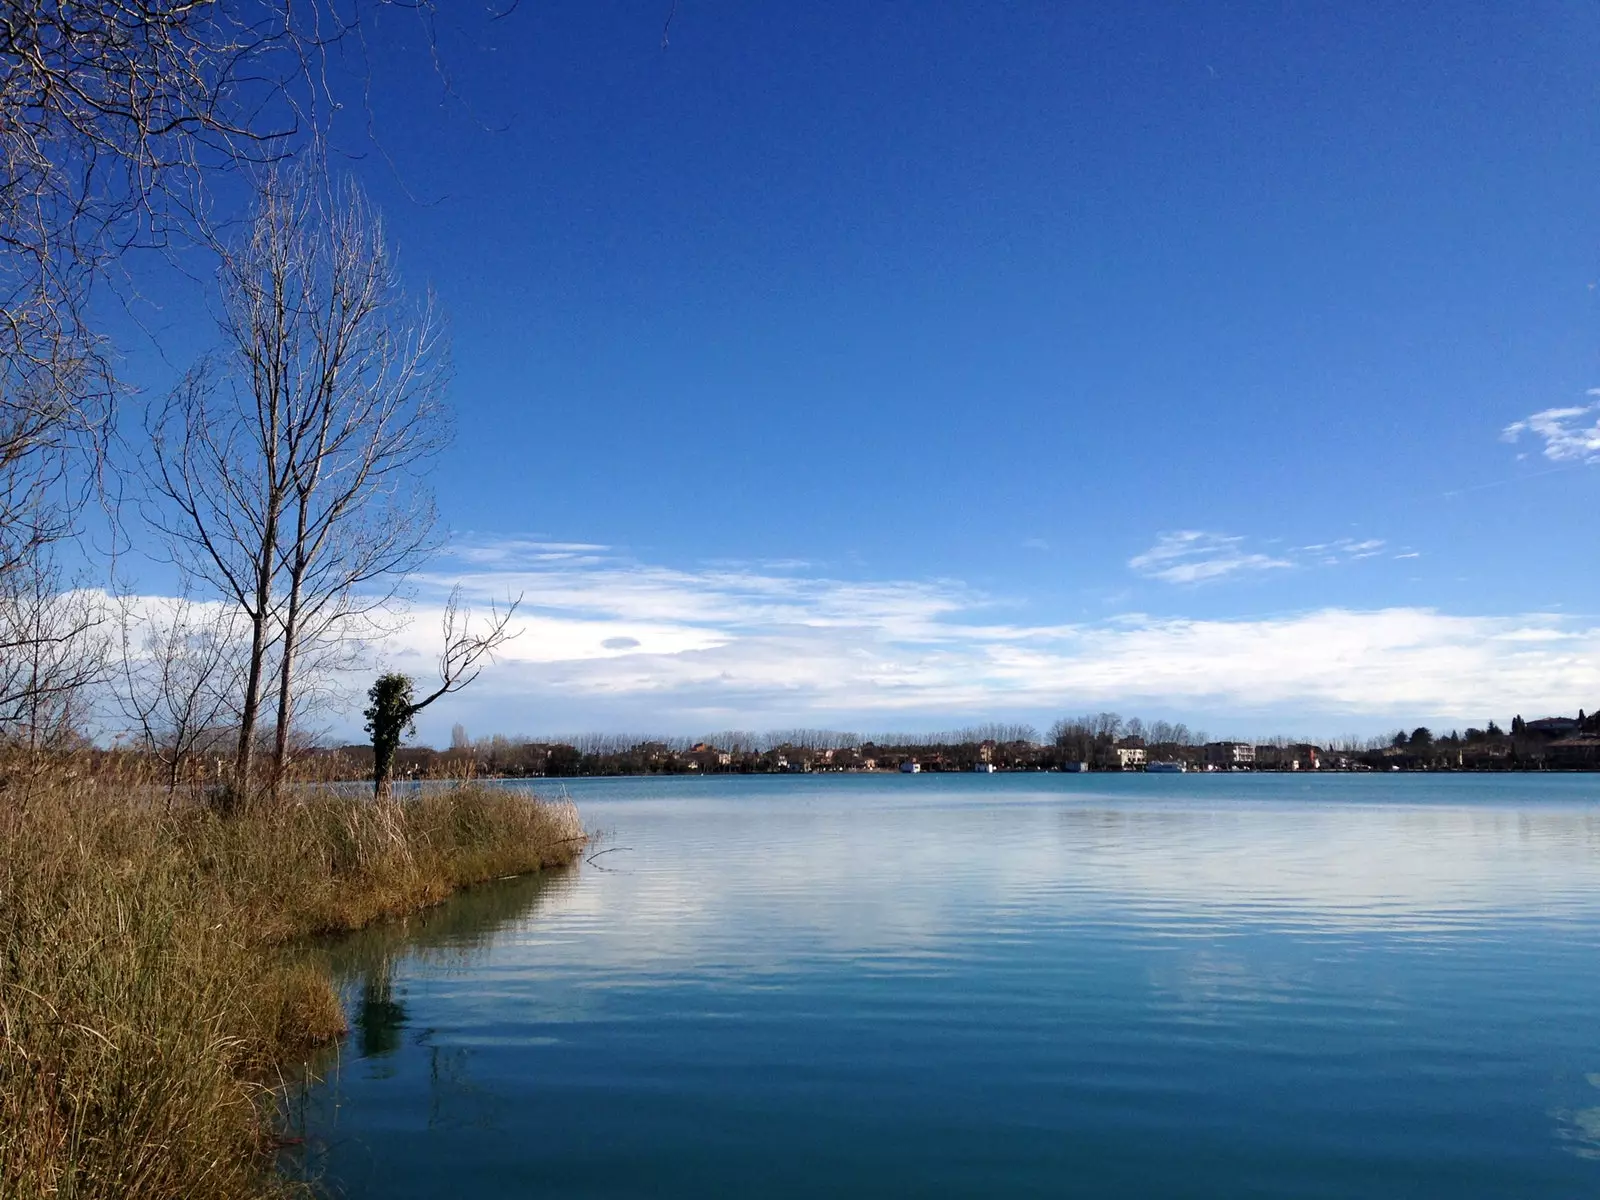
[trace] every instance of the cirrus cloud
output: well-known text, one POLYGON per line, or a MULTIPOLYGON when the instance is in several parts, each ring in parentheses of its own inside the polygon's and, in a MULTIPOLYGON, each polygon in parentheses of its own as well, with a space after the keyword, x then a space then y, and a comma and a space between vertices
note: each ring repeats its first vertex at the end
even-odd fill
POLYGON ((1215 580, 1234 575, 1290 568, 1295 564, 1283 557, 1244 550, 1242 537, 1197 530, 1181 530, 1161 534, 1151 548, 1129 560, 1128 566, 1140 575, 1172 583, 1197 583, 1215 580))
POLYGON ((1145 577, 1172 584, 1203 584, 1240 576, 1311 566, 1332 566, 1381 555, 1387 544, 1383 539, 1356 539, 1345 537, 1332 541, 1292 547, 1270 553, 1249 549, 1245 537, 1200 530, 1182 530, 1162 533, 1151 548, 1128 560, 1128 568, 1145 577))

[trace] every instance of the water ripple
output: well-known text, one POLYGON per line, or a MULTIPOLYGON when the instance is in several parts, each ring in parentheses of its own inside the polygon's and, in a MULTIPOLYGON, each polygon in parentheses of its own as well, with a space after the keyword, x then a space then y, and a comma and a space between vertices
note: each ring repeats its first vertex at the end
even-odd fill
POLYGON ((464 897, 405 939, 374 932, 343 949, 352 998, 387 1021, 312 1100, 309 1120, 318 1162, 350 1196, 811 1194, 1040 1195, 1570 1196, 1600 1192, 1600 807, 1588 777, 1397 779, 999 777, 578 782, 570 789, 590 824, 612 831, 604 869, 464 897))

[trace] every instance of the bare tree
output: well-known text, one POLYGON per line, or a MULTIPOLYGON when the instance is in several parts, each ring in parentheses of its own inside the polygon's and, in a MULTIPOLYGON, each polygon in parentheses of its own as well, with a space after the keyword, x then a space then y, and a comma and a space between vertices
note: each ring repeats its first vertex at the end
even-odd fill
POLYGON ((1035 727, 1020 723, 985 723, 959 731, 951 740, 958 744, 992 741, 1002 745, 1021 743, 1035 744, 1039 735, 1035 727))
POLYGON ((762 736, 751 731, 735 730, 726 730, 705 735, 702 740, 708 745, 738 757, 757 753, 762 749, 764 741, 762 736))
POLYGON ((120 621, 120 657, 112 688, 118 705, 145 753, 162 765, 169 802, 197 754, 223 744, 232 713, 239 668, 237 609, 225 604, 198 604, 184 596, 159 602, 145 611, 125 600, 120 621))
POLYGON ((855 733, 821 729, 798 728, 769 731, 761 737, 764 749, 791 748, 807 751, 818 751, 853 747, 860 744, 861 738, 855 733))
POLYGON ((394 754, 407 731, 413 729, 416 715, 446 695, 460 691, 475 681, 498 649, 517 635, 508 627, 521 602, 520 596, 502 608, 491 605, 489 619, 481 630, 474 630, 471 610, 463 605, 459 586, 449 596, 442 619, 442 647, 438 662, 438 687, 419 700, 414 697, 412 679, 396 672, 379 677, 369 692, 370 707, 364 713, 374 746, 374 794, 381 799, 390 793, 394 754))
POLYGON ((1096 737, 1113 740, 1120 736, 1123 728, 1123 720, 1119 714, 1110 712, 1101 712, 1085 719, 1096 737))
POLYGON ((83 597, 44 597, 38 584, 56 577, 49 549, 70 531, 79 505, 96 493, 103 476, 115 387, 109 347, 88 319, 92 292, 129 248, 165 245, 199 213, 199 181, 245 157, 268 155, 267 143, 296 124, 292 106, 275 102, 274 73, 304 70, 289 33, 287 10, 264 0, 245 14, 241 5, 147 0, 10 0, 0 7, 0 577, 18 576, 0 587, 0 621, 8 631, 0 648, 0 674, 13 681, 36 677, 47 690, 33 699, 47 710, 63 695, 46 665, 91 622, 83 597), (30 628, 45 641, 28 641, 30 628))
POLYGON ((152 482, 162 504, 153 516, 186 566, 241 608, 250 631, 234 769, 236 786, 248 792, 271 655, 276 651, 277 723, 273 762, 274 793, 286 767, 299 667, 308 649, 337 642, 392 597, 392 582, 432 548, 435 517, 430 494, 415 478, 418 467, 443 446, 448 431, 441 399, 445 376, 443 336, 430 304, 411 307, 398 286, 377 219, 353 185, 331 195, 313 173, 302 170, 267 175, 249 234, 225 256, 222 272, 225 354, 204 363, 150 417, 152 482))
POLYGON ((0 743, 23 756, 30 782, 44 756, 79 743, 89 714, 91 690, 105 679, 108 654, 104 631, 107 615, 100 593, 65 586, 58 566, 49 556, 36 556, 0 576, 0 743))
POLYGON ((446 380, 446 347, 430 301, 414 309, 406 303, 384 244, 381 223, 352 184, 319 215, 309 201, 294 211, 290 194, 271 209, 269 237, 292 240, 288 256, 270 250, 237 279, 233 297, 244 304, 229 331, 256 371, 270 353, 288 366, 289 423, 284 440, 293 522, 279 555, 287 595, 279 616, 281 638, 273 780, 274 793, 286 769, 297 652, 306 644, 332 639, 388 602, 393 589, 372 586, 414 567, 434 546, 435 512, 430 492, 416 481, 420 466, 444 446, 449 431, 441 398, 446 380), (266 314, 282 311, 286 298, 307 299, 304 331, 289 331, 287 347, 266 339, 247 342, 243 333, 276 328, 266 314))
POLYGON ((243 397, 220 382, 212 363, 204 363, 190 373, 150 421, 154 489, 171 507, 156 510, 151 522, 169 537, 179 560, 241 611, 248 640, 238 718, 239 732, 234 764, 234 788, 241 793, 249 792, 262 690, 272 644, 277 555, 288 481, 276 433, 283 417, 281 403, 269 390, 262 408, 246 411, 243 397))
POLYGON ((92 288, 129 247, 166 245, 198 212, 200 179, 245 157, 268 157, 270 142, 293 129, 298 119, 279 84, 304 70, 304 44, 290 29, 288 5, 176 2, 172 0, 11 0, 0 9, 0 272, 0 433, 13 460, 50 475, 78 438, 99 442, 113 385, 104 343, 88 322, 87 307, 92 288))
POLYGON ((1050 741, 1067 761, 1091 761, 1095 755, 1096 735, 1091 723, 1093 718, 1087 717, 1069 718, 1056 721, 1049 730, 1050 741))

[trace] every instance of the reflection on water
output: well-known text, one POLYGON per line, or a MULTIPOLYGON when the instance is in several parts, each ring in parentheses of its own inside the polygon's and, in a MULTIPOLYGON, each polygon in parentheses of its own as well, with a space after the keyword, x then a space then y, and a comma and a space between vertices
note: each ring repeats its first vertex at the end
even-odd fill
MULTIPOLYGON (((437 1044, 432 1026, 414 1023, 407 1004, 408 975, 420 971, 443 979, 467 974, 490 952, 497 936, 535 917, 541 904, 572 884, 573 872, 569 869, 506 879, 470 890, 443 904, 398 921, 381 923, 313 946, 305 953, 322 964, 338 983, 351 1026, 351 1038, 310 1065, 322 1083, 309 1094, 299 1090, 288 1101, 291 1123, 309 1135, 290 1140, 279 1167, 292 1178, 328 1182, 327 1155, 339 1137, 340 1089, 347 1072, 360 1069, 368 1079, 395 1079, 398 1064, 383 1061, 406 1049, 425 1056, 430 1127, 441 1127, 458 1118, 461 1099, 476 1092, 467 1076, 468 1055, 461 1050, 437 1044)), ((360 1142, 346 1143, 346 1149, 359 1149, 360 1142)))
POLYGON ((405 1007, 395 1000, 390 965, 386 960, 378 968, 363 974, 359 981, 352 1026, 357 1038, 356 1044, 361 1058, 373 1058, 392 1053, 400 1046, 400 1034, 406 1023, 405 1007))
POLYGON ((361 1059, 378 1058, 398 1050, 408 1019, 403 989, 397 993, 394 975, 397 959, 438 971, 466 971, 492 945, 497 934, 534 915, 543 900, 571 881, 571 871, 511 878, 471 890, 445 904, 420 912, 403 921, 380 923, 314 949, 340 984, 355 1037, 352 1047, 361 1059))
MULTIPOLYGON (((1556 1113, 1559 1135, 1568 1143, 1572 1153, 1580 1157, 1592 1160, 1600 1160, 1600 1103, 1594 1106, 1572 1110, 1561 1110, 1556 1113)), ((1600 1075, 1590 1074, 1585 1077, 1591 1085, 1600 1089, 1600 1075)))
POLYGON ((696 1195, 1085 1195, 1569 1196, 1600 1191, 1600 809, 1589 777, 1485 779, 992 777, 579 782, 571 788, 590 825, 613 831, 611 854, 566 876, 513 881, 470 894, 406 925, 377 928, 323 950, 346 987, 354 1033, 329 1079, 307 1102, 314 1164, 351 1196, 696 1195))

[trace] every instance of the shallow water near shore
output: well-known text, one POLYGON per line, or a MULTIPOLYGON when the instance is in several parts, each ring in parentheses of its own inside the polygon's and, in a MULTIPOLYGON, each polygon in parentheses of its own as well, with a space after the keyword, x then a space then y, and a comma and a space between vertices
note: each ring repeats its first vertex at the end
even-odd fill
POLYGON ((345 1197, 1072 1196, 1570 1197, 1600 1193, 1600 776, 1196 776, 915 776, 574 780, 565 788, 603 838, 576 871, 484 887, 410 922, 351 937, 332 949, 355 1026, 326 1082, 304 1100, 305 1167, 345 1197))

